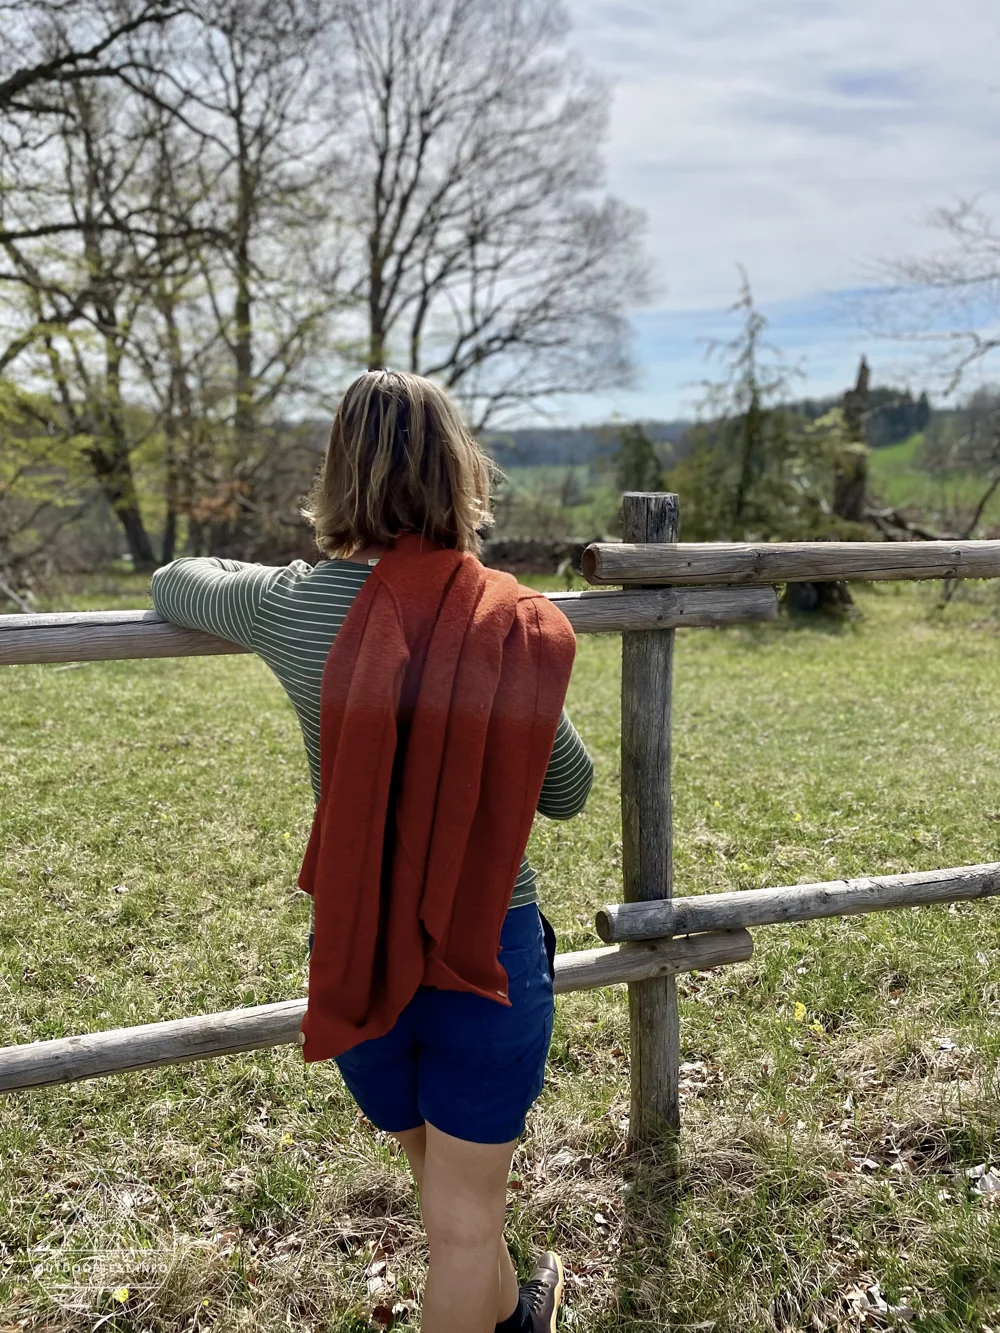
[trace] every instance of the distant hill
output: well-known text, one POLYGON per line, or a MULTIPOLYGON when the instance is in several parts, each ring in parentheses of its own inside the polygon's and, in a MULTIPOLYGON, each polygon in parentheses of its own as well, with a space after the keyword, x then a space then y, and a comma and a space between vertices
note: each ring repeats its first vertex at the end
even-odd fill
MULTIPOLYGON (((575 428, 529 428, 484 433, 481 441, 502 467, 585 464, 615 451, 619 427, 616 422, 575 428)), ((931 417, 947 414, 931 408, 925 392, 915 396, 909 389, 872 385, 867 427, 868 443, 875 449, 895 444, 925 430, 931 417)), ((638 422, 654 444, 672 446, 659 452, 675 459, 684 456, 687 433, 695 423, 688 418, 668 421, 650 420, 638 422)), ((807 398, 787 403, 787 409, 813 420, 842 403, 842 395, 819 398, 807 398)))
MULTIPOLYGON (((502 467, 545 465, 562 465, 588 463, 614 452, 619 426, 611 423, 606 425, 572 428, 529 428, 483 434, 482 443, 502 467)), ((654 444, 681 445, 693 422, 687 420, 670 421, 644 421, 640 423, 654 444)))
MULTIPOLYGON (((887 386, 872 385, 869 392, 867 424, 867 442, 873 448, 887 447, 901 442, 926 429, 932 416, 943 415, 939 410, 931 408, 926 391, 916 396, 910 390, 887 386)), ((808 398, 788 404, 789 408, 813 420, 823 415, 829 410, 842 404, 842 395, 817 399, 808 398)))

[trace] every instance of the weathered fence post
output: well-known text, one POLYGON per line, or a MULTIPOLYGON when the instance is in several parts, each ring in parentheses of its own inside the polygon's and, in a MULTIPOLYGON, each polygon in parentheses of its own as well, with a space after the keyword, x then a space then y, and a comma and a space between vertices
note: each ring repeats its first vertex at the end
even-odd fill
MULTIPOLYGON (((674 630, 622 633, 621 789, 624 896, 626 903, 672 897, 671 702, 674 630)), ((635 1147, 679 1130, 679 1028, 675 978, 671 976, 630 983, 631 1082, 630 1143, 635 1147)), ((677 542, 679 530, 679 503, 676 494, 627 492, 623 498, 623 541, 633 543, 677 542)))

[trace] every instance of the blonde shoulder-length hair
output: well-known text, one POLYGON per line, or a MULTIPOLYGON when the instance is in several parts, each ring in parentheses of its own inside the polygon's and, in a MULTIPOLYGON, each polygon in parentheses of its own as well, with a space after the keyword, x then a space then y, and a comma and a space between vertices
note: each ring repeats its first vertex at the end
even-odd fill
POLYGON ((491 524, 490 485, 499 471, 465 427, 457 408, 442 388, 422 376, 405 372, 380 370, 364 372, 347 389, 336 412, 324 462, 301 512, 314 529, 317 546, 327 557, 345 557, 370 545, 388 545, 402 532, 417 532, 463 552, 481 553, 480 532, 491 524))

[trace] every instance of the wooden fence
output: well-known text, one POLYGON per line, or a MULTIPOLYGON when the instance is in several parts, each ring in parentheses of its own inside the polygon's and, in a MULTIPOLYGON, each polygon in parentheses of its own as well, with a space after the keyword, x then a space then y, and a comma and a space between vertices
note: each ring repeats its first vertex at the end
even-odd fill
MULTIPOLYGON (((624 543, 596 543, 585 551, 584 570, 590 582, 623 584, 621 589, 549 594, 580 633, 622 633, 622 695, 621 778, 624 902, 605 906, 597 913, 596 930, 608 946, 557 956, 556 993, 624 983, 629 985, 631 1048, 630 1138, 635 1145, 679 1129, 677 973, 743 962, 753 954, 749 927, 1000 895, 1000 864, 699 896, 673 897, 671 782, 671 713, 674 634, 677 628, 713 627, 770 620, 777 615, 776 583, 802 581, 1000 577, 1000 542, 688 544, 678 542, 678 501, 675 495, 630 493, 623 500, 624 543)), ((0 1049, 0 1090, 11 1091, 296 1042, 306 1001, 297 1000, 0 1049)), ((150 611, 0 616, 0 665, 149 658, 245 652, 239 645, 168 624, 150 611)))

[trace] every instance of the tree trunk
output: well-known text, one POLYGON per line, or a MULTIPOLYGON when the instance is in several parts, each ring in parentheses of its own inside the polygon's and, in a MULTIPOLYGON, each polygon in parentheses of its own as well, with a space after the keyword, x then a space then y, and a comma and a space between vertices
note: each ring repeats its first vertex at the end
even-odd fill
MULTIPOLYGON (((121 370, 122 348, 116 331, 105 335, 106 415, 104 423, 109 447, 96 446, 91 452, 91 459, 105 497, 122 525, 134 569, 145 570, 155 567, 156 560, 151 541, 143 521, 133 474, 121 395, 121 370)), ((102 312, 106 329, 117 330, 114 308, 102 312)))
POLYGON ((367 364, 368 370, 378 370, 385 368, 386 352, 385 312, 383 306, 383 270, 377 237, 373 236, 370 242, 370 267, 368 304, 369 308, 369 346, 367 364))
POLYGON ((863 523, 865 514, 868 467, 867 423, 870 371, 866 358, 862 356, 855 386, 843 395, 843 413, 847 445, 837 457, 833 498, 833 512, 848 522, 863 523))
POLYGON ((175 509, 168 509, 162 545, 162 564, 169 564, 174 560, 175 556, 177 533, 177 514, 175 509))
POLYGON ((734 498, 732 539, 738 541, 743 539, 743 523, 747 497, 753 483, 755 465, 762 452, 763 416, 758 389, 754 386, 748 407, 740 426, 741 438, 740 472, 734 498))
POLYGON ((158 302, 166 327, 170 369, 165 428, 165 483, 166 521, 162 546, 163 564, 171 563, 176 554, 179 515, 184 512, 190 514, 193 488, 194 452, 194 412, 179 332, 175 316, 177 299, 175 294, 162 283, 158 302), (182 444, 186 444, 186 475, 182 468, 182 444))
POLYGON ((253 542, 248 513, 235 499, 239 494, 250 496, 253 472, 253 455, 257 433, 256 387, 254 378, 253 277, 250 249, 250 239, 254 218, 256 181, 245 160, 246 149, 241 137, 235 236, 233 251, 236 283, 233 342, 235 404, 233 418, 234 458, 230 474, 220 485, 219 516, 207 525, 209 554, 243 559, 253 542))
MULTIPOLYGON (((833 514, 847 522, 862 524, 866 517, 869 450, 866 438, 870 368, 864 355, 860 363, 855 387, 843 395, 843 415, 847 442, 836 458, 832 504, 833 514)), ((824 612, 838 616, 855 603, 846 582, 788 584, 784 596, 784 603, 788 609, 798 612, 824 612)))
POLYGON ((128 453, 117 447, 110 451, 96 447, 90 451, 90 460, 103 495, 123 528, 129 554, 136 570, 154 569, 157 563, 150 538, 143 521, 128 453))
POLYGON ((234 311, 235 327, 234 351, 235 369, 235 394, 234 431, 237 457, 235 471, 239 473, 252 448, 254 431, 253 343, 251 281, 248 227, 249 202, 242 199, 244 189, 250 189, 241 182, 241 199, 239 227, 236 249, 237 288, 234 311))
POLYGON ((868 448, 862 443, 854 443, 841 451, 836 462, 833 497, 833 511, 839 517, 850 522, 861 524, 865 518, 868 472, 868 448))

